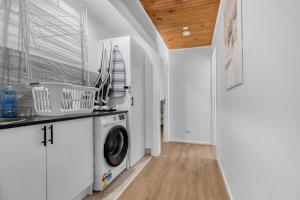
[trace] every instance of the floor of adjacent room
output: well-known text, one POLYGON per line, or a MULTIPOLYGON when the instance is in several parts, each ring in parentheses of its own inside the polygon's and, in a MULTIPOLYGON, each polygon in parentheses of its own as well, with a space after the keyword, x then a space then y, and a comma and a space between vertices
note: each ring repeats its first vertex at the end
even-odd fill
MULTIPOLYGON (((229 198, 219 166, 216 157, 215 147, 207 145, 203 145, 179 143, 163 143, 162 148, 162 154, 158 157, 153 157, 119 197, 118 200, 167 200, 165 199, 180 200, 186 199, 193 200, 229 200, 229 198)), ((112 199, 99 192, 85 199, 86 200, 112 199)), ((126 177, 130 175, 130 170, 136 170, 133 168, 124 172, 120 177, 124 181, 124 173, 126 177)), ((112 185, 106 189, 112 192, 111 188, 116 186, 112 185)))

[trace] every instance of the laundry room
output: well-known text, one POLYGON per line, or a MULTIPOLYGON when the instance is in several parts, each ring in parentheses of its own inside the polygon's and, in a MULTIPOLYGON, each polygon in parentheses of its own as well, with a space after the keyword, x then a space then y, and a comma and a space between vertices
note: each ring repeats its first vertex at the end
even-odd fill
POLYGON ((299 114, 300 65, 299 54, 300 50, 299 1, 223 0, 0 0, 0 200, 253 200, 300 200, 299 183, 299 114))

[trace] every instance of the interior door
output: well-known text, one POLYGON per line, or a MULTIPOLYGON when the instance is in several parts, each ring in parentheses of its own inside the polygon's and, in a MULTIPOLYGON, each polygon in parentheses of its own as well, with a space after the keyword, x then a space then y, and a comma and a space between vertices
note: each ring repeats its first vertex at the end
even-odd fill
POLYGON ((145 116, 145 60, 145 56, 144 49, 138 44, 133 40, 131 45, 132 49, 131 56, 131 94, 132 98, 131 107, 129 115, 130 133, 131 137, 130 152, 130 162, 131 166, 133 165, 140 159, 144 156, 145 152, 145 120, 144 122, 145 116))
POLYGON ((47 196, 48 196, 47 200, 69 200, 73 199, 93 183, 93 126, 91 117, 86 119, 82 119, 53 123, 53 144, 48 143, 47 152, 47 189, 48 187, 47 196))
POLYGON ((30 127, 14 128, 0 131, 0 200, 19 200, 23 199, 34 200, 46 200, 46 149, 41 142, 43 141, 44 137, 42 129, 42 126, 30 126, 30 127))

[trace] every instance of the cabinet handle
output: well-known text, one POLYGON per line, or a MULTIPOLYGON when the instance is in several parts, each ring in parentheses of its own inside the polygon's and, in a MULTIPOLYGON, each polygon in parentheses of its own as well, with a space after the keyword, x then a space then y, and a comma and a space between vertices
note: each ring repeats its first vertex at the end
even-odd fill
POLYGON ((42 142, 41 143, 45 146, 47 146, 47 127, 45 126, 42 128, 43 132, 44 138, 42 142))
POLYGON ((50 137, 49 141, 52 145, 54 143, 53 136, 53 125, 52 125, 49 127, 50 131, 50 137))

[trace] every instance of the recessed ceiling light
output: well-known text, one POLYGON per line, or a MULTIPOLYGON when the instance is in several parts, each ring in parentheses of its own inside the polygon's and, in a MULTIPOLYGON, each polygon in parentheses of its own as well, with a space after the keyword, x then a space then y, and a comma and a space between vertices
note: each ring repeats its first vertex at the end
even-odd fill
POLYGON ((186 26, 182 28, 183 32, 182 30, 182 35, 183 37, 187 37, 191 35, 191 30, 190 32, 189 27, 186 26))

